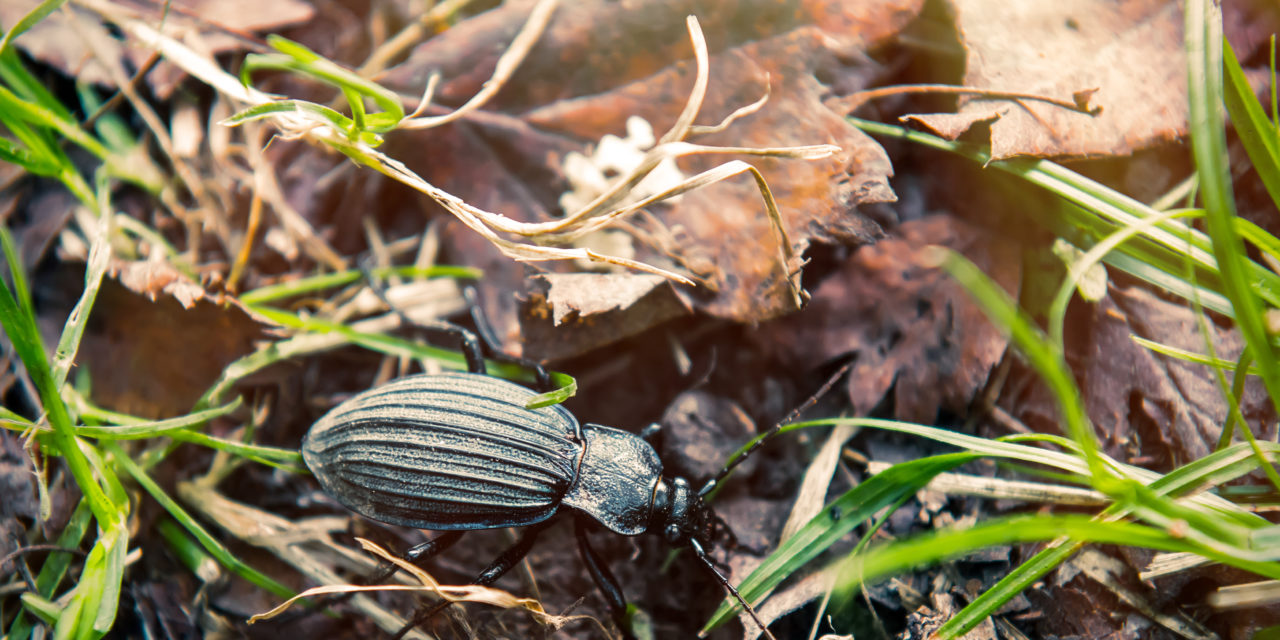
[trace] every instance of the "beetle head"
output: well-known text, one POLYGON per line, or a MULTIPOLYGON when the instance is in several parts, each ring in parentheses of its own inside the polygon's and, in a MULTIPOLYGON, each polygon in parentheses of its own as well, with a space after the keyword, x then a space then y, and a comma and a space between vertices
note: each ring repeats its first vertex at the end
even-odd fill
POLYGON ((655 502, 654 520, 651 530, 660 530, 667 542, 673 546, 685 546, 693 539, 706 545, 711 543, 715 535, 715 519, 710 509, 684 478, 676 478, 669 481, 660 479, 655 502))
POLYGON ((703 501, 701 493, 693 490, 684 478, 675 478, 669 481, 660 477, 655 488, 653 506, 649 527, 650 531, 661 531, 667 542, 676 547, 688 546, 707 567, 726 590, 749 614, 769 640, 773 640, 773 636, 751 606, 720 572, 705 550, 715 538, 718 518, 707 504, 703 501))

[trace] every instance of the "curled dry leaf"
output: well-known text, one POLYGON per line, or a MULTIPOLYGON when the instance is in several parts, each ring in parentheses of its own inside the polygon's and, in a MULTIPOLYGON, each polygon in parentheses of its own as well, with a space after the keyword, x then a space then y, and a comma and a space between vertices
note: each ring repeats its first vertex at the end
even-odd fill
POLYGON ((554 360, 567 358, 638 333, 646 329, 692 312, 667 279, 650 274, 542 274, 529 279, 531 290, 521 308, 520 317, 525 356, 554 360))
POLYGON ((930 245, 943 245, 962 252, 1010 292, 1018 291, 1022 264, 1018 248, 956 218, 936 216, 902 224, 898 236, 863 248, 815 290, 813 299, 804 312, 762 328, 756 338, 761 347, 792 366, 814 368, 834 359, 852 356, 853 362, 847 390, 854 409, 860 416, 872 411, 892 388, 896 418, 931 425, 940 408, 963 414, 1006 349, 1007 338, 989 322, 960 286, 930 260, 930 245))
POLYGON ((1116 2, 1108 0, 1073 0, 1010 3, 986 0, 948 0, 967 59, 964 85, 985 89, 1035 94, 1070 102, 1079 96, 1101 111, 1093 115, 1031 100, 997 100, 974 97, 963 98, 957 114, 913 114, 905 119, 951 140, 982 124, 989 125, 992 155, 996 160, 1015 156, 1070 157, 1122 155, 1186 136, 1188 114, 1180 3, 1163 0, 1116 2))
POLYGON ((126 288, 135 293, 145 296, 153 302, 160 296, 169 296, 179 302, 184 309, 190 309, 206 295, 203 287, 192 281, 170 263, 162 259, 154 259, 133 261, 113 258, 108 268, 108 275, 114 277, 126 288))
MULTIPOLYGON (((783 273, 773 256, 772 237, 759 190, 751 180, 740 177, 684 194, 681 201, 630 222, 643 242, 637 249, 640 259, 660 264, 669 260, 696 277, 712 295, 695 298, 694 302, 704 312, 741 321, 756 321, 774 317, 795 309, 786 280, 802 266, 798 257, 812 241, 862 243, 879 235, 878 226, 855 211, 856 205, 895 199, 886 181, 891 169, 882 149, 822 104, 823 86, 813 74, 833 54, 831 38, 815 27, 802 27, 780 36, 742 46, 711 58, 713 77, 700 121, 713 125, 753 101, 747 97, 768 95, 766 104, 720 131, 695 138, 701 145, 761 148, 787 147, 817 142, 833 143, 842 149, 827 160, 747 159, 762 172, 776 200, 791 244, 787 252, 794 256, 783 273)), ((621 114, 638 115, 661 129, 675 119, 691 80, 688 70, 678 65, 609 92, 551 104, 525 114, 524 119, 542 128, 570 133, 580 138, 597 139, 616 129, 621 114)), ((713 169, 725 156, 709 155, 683 159, 682 166, 689 174, 713 169)))
MULTIPOLYGON (((638 3, 586 2, 558 11, 516 75, 490 105, 534 126, 521 136, 528 141, 558 139, 570 143, 530 145, 505 133, 498 135, 492 115, 454 124, 474 127, 483 149, 438 147, 435 140, 459 135, 444 129, 414 134, 412 144, 422 158, 405 160, 414 170, 478 206, 535 221, 549 220, 561 196, 529 178, 563 175, 563 160, 571 150, 589 157, 591 141, 624 134, 629 117, 640 116, 659 132, 669 130, 689 99, 695 77, 681 35, 685 15, 698 15, 712 51, 710 82, 697 125, 713 125, 767 95, 764 106, 715 133, 692 136, 689 141, 712 146, 772 148, 833 143, 842 150, 828 159, 800 160, 709 154, 680 158, 681 169, 689 176, 738 158, 758 168, 775 196, 789 241, 781 248, 772 230, 758 185, 744 174, 682 195, 680 203, 661 202, 623 224, 635 238, 636 260, 691 276, 705 286, 689 302, 698 309, 723 317, 752 322, 777 316, 796 308, 791 282, 801 266, 798 255, 813 241, 860 243, 877 236, 879 228, 854 210, 858 204, 891 200, 888 159, 878 145, 821 104, 829 83, 862 87, 875 66, 848 63, 863 59, 862 43, 881 41, 918 13, 920 2, 838 3, 814 2, 786 10, 769 3, 648 2, 638 3), (440 157, 484 157, 497 153, 499 169, 480 180, 462 180, 456 163, 440 163, 440 157), (790 255, 784 268, 776 254, 790 255), (447 155, 431 149, 452 148, 447 155)), ((422 87, 432 70, 445 77, 436 98, 448 104, 465 100, 492 67, 492 48, 507 41, 527 12, 527 4, 514 3, 471 19, 418 48, 406 63, 384 75, 384 81, 405 91, 422 87)), ((493 260, 493 252, 466 242, 454 258, 483 268, 497 283, 519 283, 523 270, 493 260)), ((500 307, 496 324, 510 326, 500 307)))

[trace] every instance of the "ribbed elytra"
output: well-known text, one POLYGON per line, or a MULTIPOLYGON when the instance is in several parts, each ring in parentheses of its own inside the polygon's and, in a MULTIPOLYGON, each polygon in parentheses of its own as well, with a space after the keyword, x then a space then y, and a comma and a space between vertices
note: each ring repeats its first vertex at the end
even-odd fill
POLYGON ((326 491, 354 511, 377 521, 432 530, 470 529, 528 525, 551 517, 576 477, 583 446, 579 422, 559 405, 531 411, 524 404, 536 394, 523 387, 497 378, 465 373, 409 376, 365 392, 338 405, 311 428, 303 443, 303 457, 326 491))
MULTIPOLYGON (((413 375, 358 394, 335 407, 311 428, 302 445, 304 460, 327 493, 352 510, 376 521, 447 532, 407 553, 410 560, 422 559, 449 547, 464 530, 531 525, 524 537, 477 576, 476 584, 491 584, 525 555, 549 518, 561 511, 575 513, 575 533, 583 559, 620 627, 626 634, 626 602, 617 581, 591 550, 586 532, 592 521, 624 536, 654 531, 674 545, 687 545, 755 619, 755 613, 715 567, 703 548, 715 537, 715 516, 701 498, 738 463, 731 462, 699 492, 683 478, 664 479, 658 455, 647 441, 629 432, 595 424, 582 425, 563 407, 525 408, 534 391, 478 372, 413 375)), ((450 604, 446 601, 416 617, 396 637, 450 604)), ((756 619, 767 638, 772 638, 764 624, 756 619)))

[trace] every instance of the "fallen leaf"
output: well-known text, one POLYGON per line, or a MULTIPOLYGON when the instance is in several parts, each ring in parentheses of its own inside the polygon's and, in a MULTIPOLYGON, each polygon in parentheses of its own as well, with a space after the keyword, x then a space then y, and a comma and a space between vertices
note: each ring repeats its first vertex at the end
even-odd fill
MULTIPOLYGON (((820 142, 837 144, 843 151, 828 159, 806 161, 739 157, 760 169, 776 200, 796 256, 814 242, 860 244, 879 236, 879 226, 855 211, 857 205, 894 200, 886 179, 892 171, 881 147, 822 104, 825 87, 812 75, 833 52, 830 36, 814 27, 801 27, 783 35, 737 48, 711 58, 712 80, 699 123, 715 123, 767 92, 770 98, 763 108, 725 130, 694 139, 699 144, 761 148, 795 146, 820 142)), ((659 265, 670 259, 700 280, 714 296, 692 296, 692 301, 703 312, 739 321, 760 321, 795 310, 786 277, 802 266, 797 260, 782 270, 775 257, 777 250, 759 189, 749 177, 741 176, 684 194, 680 202, 653 209, 653 224, 636 223, 650 236, 666 239, 636 248, 639 259, 659 265)), ((597 139, 614 131, 627 114, 638 115, 662 131, 675 121, 693 81, 689 69, 679 65, 607 93, 560 102, 530 112, 523 117, 541 128, 566 132, 581 138, 597 139)), ((684 159, 680 164, 688 175, 707 170, 736 156, 714 155, 684 159)))
MULTIPOLYGON (((518 113, 561 100, 602 93, 657 73, 676 61, 690 59, 685 21, 689 14, 698 17, 712 53, 783 33, 806 24, 817 26, 834 38, 856 41, 869 50, 895 35, 920 13, 922 1, 906 0, 849 3, 838 0, 808 0, 791 4, 762 0, 643 0, 621 3, 610 0, 581 0, 561 7, 519 69, 517 83, 506 86, 488 108, 518 113)), ((516 0, 462 22, 416 47, 404 63, 378 76, 377 80, 407 95, 420 95, 433 71, 443 76, 435 101, 458 106, 476 94, 489 79, 500 54, 524 23, 537 0, 516 0)))
POLYGON ((963 85, 995 91, 1027 93, 1068 101, 1088 91, 1091 105, 1101 109, 1095 116, 1034 100, 991 99, 975 96, 962 98, 956 114, 915 114, 904 119, 952 140, 982 124, 988 126, 993 159, 1019 156, 1048 157, 1080 157, 1127 154, 1162 143, 1176 141, 1186 135, 1188 113, 1180 4, 1167 0, 1112 1, 1108 0, 1070 0, 1010 3, 985 0, 949 0, 967 62, 963 85))
MULTIPOLYGON (((1157 354, 1133 341, 1134 335, 1200 354, 1206 349, 1194 312, 1136 287, 1112 288, 1108 297, 1096 305, 1074 304, 1067 319, 1066 352, 1088 412, 1106 451, 1115 457, 1155 469, 1168 469, 1208 454, 1215 447, 1229 410, 1210 368, 1157 354)), ((1006 386, 999 403, 1034 429, 1052 433, 1060 430, 1057 404, 1033 375, 1019 367, 1006 386)), ((1274 411, 1259 380, 1248 380, 1240 407, 1257 438, 1274 438, 1274 411)), ((1222 329, 1208 319, 1217 358, 1237 359, 1243 344, 1238 332, 1222 329)))
POLYGON ((152 259, 135 261, 113 258, 108 267, 108 275, 117 279, 124 287, 153 301, 159 296, 170 296, 180 303, 184 309, 189 309, 197 302, 205 298, 205 291, 200 285, 192 281, 171 264, 163 259, 152 259))
POLYGON ((172 287, 173 283, 160 288, 148 298, 131 291, 115 280, 106 278, 98 295, 81 346, 79 362, 87 367, 93 381, 92 400, 100 406, 145 418, 167 418, 187 412, 233 360, 252 351, 254 341, 263 338, 264 326, 235 304, 220 304, 205 295, 191 296, 190 283, 179 288, 177 297, 163 293, 172 287))
POLYGON ((690 313, 689 307, 675 292, 670 282, 659 276, 648 274, 611 274, 577 273, 573 274, 546 274, 534 276, 528 281, 531 290, 521 308, 520 318, 525 356, 537 359, 560 360, 579 355, 606 344, 632 336, 648 328, 690 313))
MULTIPOLYGON (((764 107, 722 131, 693 138, 698 144, 761 147, 836 144, 842 152, 823 160, 765 159, 747 156, 701 156, 682 159, 680 168, 688 176, 736 158, 757 166, 774 193, 796 257, 813 242, 859 244, 879 236, 879 226, 856 211, 859 204, 892 201, 889 162, 881 147, 823 104, 829 85, 864 86, 879 69, 864 56, 863 49, 894 34, 920 10, 917 1, 867 3, 808 2, 796 9, 749 1, 730 3, 649 1, 635 5, 592 1, 556 13, 542 38, 489 107, 516 114, 529 130, 520 132, 492 112, 460 123, 474 134, 423 130, 388 143, 418 156, 404 161, 426 179, 477 206, 521 220, 551 220, 566 187, 562 163, 567 157, 592 158, 592 145, 609 136, 624 136, 628 119, 639 115, 658 133, 668 130, 689 98, 694 76, 684 19, 690 13, 698 15, 713 51, 710 86, 697 124, 711 125, 768 94, 764 107), (478 166, 462 169, 440 158, 478 159, 478 166), (488 148, 469 146, 480 138, 488 148), (489 127, 506 127, 504 135, 489 127)), ((803 266, 798 258, 783 266, 759 188, 747 174, 729 180, 683 194, 679 203, 661 203, 626 221, 636 259, 691 275, 705 286, 684 294, 688 304, 703 312, 743 322, 774 318, 796 308, 789 279, 803 266)), ((513 3, 467 21, 418 48, 405 63, 382 78, 402 91, 420 92, 430 72, 440 71, 445 79, 435 99, 453 105, 470 97, 488 75, 493 58, 527 17, 528 3, 513 3)), ((515 335, 507 290, 523 279, 523 269, 480 244, 463 240, 466 230, 448 235, 464 247, 449 257, 484 269, 498 292, 485 295, 486 307, 505 336, 515 335)), ((552 270, 568 270, 568 265, 547 265, 552 270)), ((659 321, 666 314, 647 313, 659 321)))
POLYGON ((1021 262, 1018 248, 954 217, 933 216, 899 226, 896 236, 862 248, 815 290, 812 301, 802 313, 762 327, 755 337, 757 344, 791 366, 812 369, 837 358, 853 357, 847 391, 855 413, 866 416, 892 388, 896 418, 932 425, 940 408, 962 415, 1006 349, 1007 338, 987 320, 960 286, 927 259, 930 245, 944 245, 964 254, 1010 293, 1019 289, 1021 262))

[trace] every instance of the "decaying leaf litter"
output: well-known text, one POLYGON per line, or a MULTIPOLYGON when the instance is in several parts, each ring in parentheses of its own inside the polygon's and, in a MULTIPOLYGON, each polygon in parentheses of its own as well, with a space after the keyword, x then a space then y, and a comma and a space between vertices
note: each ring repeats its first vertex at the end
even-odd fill
MULTIPOLYGON (((857 103, 857 115, 892 122, 900 115, 945 137, 989 141, 993 158, 1053 157, 1125 192, 1157 196, 1189 175, 1181 9, 1174 2, 1059 2, 997 7, 955 2, 807 3, 796 9, 762 2, 512 3, 412 25, 416 32, 439 32, 397 57, 393 33, 416 19, 399 5, 249 3, 239 12, 212 13, 215 3, 174 3, 175 12, 148 5, 70 3, 15 41, 52 82, 72 86, 60 72, 109 90, 125 83, 123 112, 167 181, 155 192, 118 188, 109 284, 100 291, 78 362, 94 406, 147 418, 171 417, 240 395, 247 408, 210 423, 210 432, 235 439, 248 426, 257 443, 294 448, 308 424, 339 399, 409 369, 406 347, 382 345, 389 359, 352 346, 401 322, 364 289, 357 266, 460 265, 479 268, 482 300, 509 349, 544 358, 579 379, 572 410, 586 420, 634 429, 659 419, 668 427, 660 448, 672 473, 706 478, 737 443, 788 415, 844 363, 850 374, 806 414, 891 416, 988 436, 1059 431, 1057 409, 1040 380, 924 250, 928 244, 957 248, 1034 311, 1064 272, 1030 209, 1053 207, 970 164, 866 135, 843 116, 857 103), (275 31, 348 68, 366 68, 412 108, 433 87, 421 114, 437 127, 388 131, 376 150, 320 120, 270 116, 217 126, 272 94, 337 107, 332 89, 289 73, 254 73, 252 91, 234 81, 241 51, 269 52, 261 36, 275 31), (771 221, 759 184, 744 173, 660 200, 559 245, 511 231, 558 228, 569 210, 599 197, 598 213, 623 209, 727 162, 749 162, 767 183, 781 222, 771 221), (1083 104, 1080 110, 988 94, 858 99, 869 88, 928 81, 1083 104), (448 115, 483 91, 522 28, 530 36, 517 66, 474 111, 448 115), (274 301, 260 292, 322 272, 346 272, 340 283, 274 301), (589 189, 638 165, 666 179, 609 196, 589 189), (800 158, 716 153, 678 156, 688 143, 733 150, 807 148, 800 158), (393 181, 315 143, 366 153, 393 181), (701 73, 686 28, 696 15, 708 55, 701 73), (602 267, 596 256, 646 267, 663 275, 602 267), (48 47, 71 32, 87 50, 48 47), (584 258, 531 264, 512 257, 584 258), (345 322, 361 335, 332 331, 345 322), (545 27, 526 27, 542 11, 545 27)), ((1218 358, 1238 359, 1243 342, 1230 325, 1110 269, 1106 298, 1070 305, 1065 350, 1106 453, 1121 461, 1163 471, 1212 451, 1229 411, 1210 369, 1161 356, 1133 342, 1131 335, 1203 353, 1206 327, 1218 358)), ((349 528, 402 548, 420 535, 348 520, 305 479, 182 446, 153 472, 253 565, 298 588, 329 580, 301 565, 340 563, 355 574, 372 570, 370 562, 327 541, 349 528), (256 533, 210 506, 228 497, 285 529, 256 533)), ((1265 607, 1224 614, 1203 608, 1203 591, 1248 580, 1212 566, 1141 581, 1153 553, 1101 546, 1113 560, 1062 568, 977 630, 987 635, 1233 636, 1277 622, 1265 607)), ((746 547, 770 549, 784 528, 864 476, 866 460, 896 462, 934 452, 919 441, 864 434, 784 435, 734 478, 716 506, 746 547)), ((116 629, 183 635, 233 630, 276 635, 282 627, 242 622, 280 599, 235 580, 200 578, 178 567, 160 544, 161 510, 145 497, 137 504, 131 544, 143 553, 127 576, 116 629)), ((55 336, 76 297, 96 228, 93 216, 50 184, 14 173, 7 178, 5 221, 14 232, 47 334, 55 336)), ((666 574, 655 540, 597 537, 628 595, 652 619, 654 637, 690 637, 721 598, 712 583, 677 559, 666 574)), ((877 618, 867 629, 930 631, 1032 550, 1015 546, 866 589, 877 618)), ((4 553, 57 535, 75 495, 52 467, 50 520, 36 507, 27 451, 5 431, 5 523, 4 553)), ((546 612, 568 615, 562 634, 598 637, 602 628, 575 615, 608 618, 576 556, 552 542, 535 551, 528 568, 546 612)), ((889 517, 877 539, 963 522, 1024 505, 924 494, 889 517)), ((459 312, 458 290, 449 280, 409 281, 390 274, 388 297, 417 317, 459 312)), ((1276 23, 1275 9, 1244 2, 1226 9, 1226 34, 1242 60, 1252 61, 1276 23)), ((503 533, 469 534, 466 549, 438 560, 435 577, 461 584, 506 543, 503 533)), ((313 633, 370 633, 372 624, 396 625, 395 614, 366 599, 340 623, 312 614, 287 623, 313 633)), ((457 624, 478 634, 527 635, 538 627, 528 614, 472 606, 457 624)), ((825 573, 804 568, 764 611, 777 616, 823 598, 825 573)), ((1239 412, 1258 438, 1275 440, 1275 414, 1260 384, 1245 384, 1239 412)), ((4 406, 29 414, 28 383, 8 366, 4 406)), ((780 638, 832 630, 799 614, 784 621, 780 638)), ((739 551, 725 557, 738 581, 759 559, 739 551)), ((1265 228, 1275 228, 1274 209, 1264 204, 1240 212, 1265 228)), ((544 540, 568 540, 568 527, 556 527, 544 540)), ((522 595, 529 579, 499 583, 522 595)), ((28 8, 0 17, 11 26, 28 8)))

